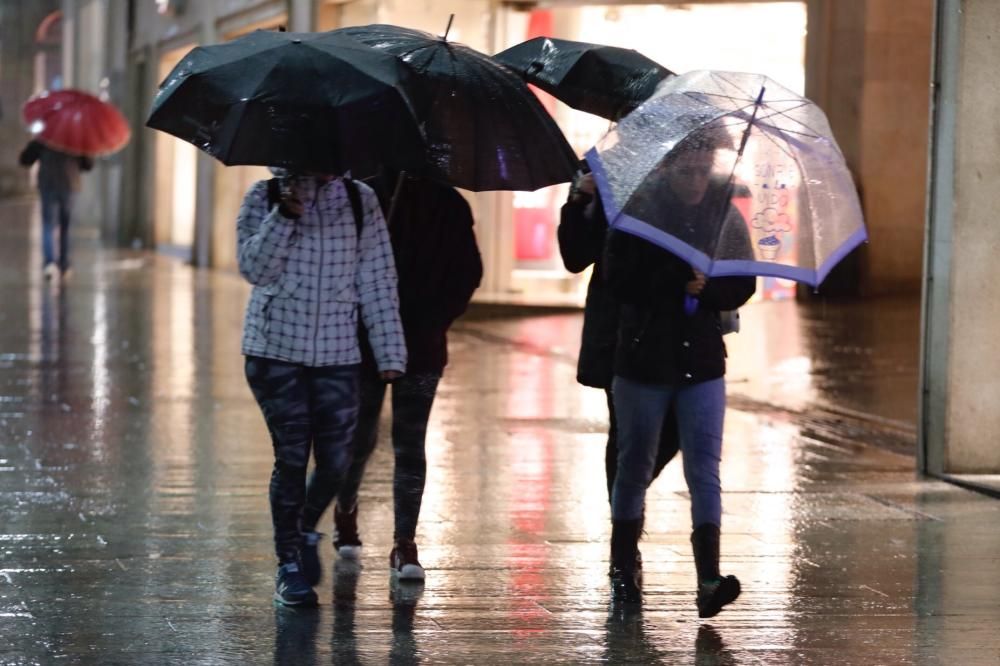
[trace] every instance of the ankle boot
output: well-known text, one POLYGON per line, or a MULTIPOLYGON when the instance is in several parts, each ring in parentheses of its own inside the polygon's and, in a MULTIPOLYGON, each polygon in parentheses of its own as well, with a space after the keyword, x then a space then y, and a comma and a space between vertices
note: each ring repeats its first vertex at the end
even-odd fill
POLYGON ((700 618, 713 617, 721 611, 723 607, 736 599, 741 591, 740 581, 733 575, 722 577, 719 572, 720 544, 720 529, 717 525, 706 523, 697 527, 692 533, 691 538, 698 579, 697 605, 700 618))
POLYGON ((641 600, 641 568, 637 566, 638 544, 642 527, 642 519, 635 520, 614 520, 612 526, 611 551, 611 575, 613 595, 618 600, 636 602, 641 600))
MULTIPOLYGON (((635 566, 639 576, 641 579, 642 567, 642 555, 640 550, 636 547, 635 554, 635 566)), ((616 569, 614 562, 614 553, 612 551, 609 563, 608 577, 614 577, 616 569)), ((645 533, 644 524, 644 511, 643 514, 638 520, 639 525, 638 527, 639 541, 645 533)))

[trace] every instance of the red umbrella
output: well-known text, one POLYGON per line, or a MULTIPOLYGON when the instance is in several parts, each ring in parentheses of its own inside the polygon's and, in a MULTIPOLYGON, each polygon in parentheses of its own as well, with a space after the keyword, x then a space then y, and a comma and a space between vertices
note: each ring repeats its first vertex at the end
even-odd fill
POLYGON ((130 128, 124 116, 112 105, 82 91, 68 90, 45 91, 25 103, 22 110, 22 117, 36 139, 50 148, 74 155, 97 156, 111 154, 121 149, 129 142, 130 128))

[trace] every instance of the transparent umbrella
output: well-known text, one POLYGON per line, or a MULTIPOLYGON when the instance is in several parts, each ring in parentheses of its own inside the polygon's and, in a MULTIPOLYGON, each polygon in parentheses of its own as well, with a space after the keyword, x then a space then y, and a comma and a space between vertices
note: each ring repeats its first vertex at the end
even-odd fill
POLYGON ((762 75, 711 71, 697 71, 664 81, 654 94, 606 135, 587 155, 611 226, 642 237, 669 250, 710 277, 732 275, 774 276, 819 285, 836 263, 867 238, 856 188, 824 114, 814 103, 762 75))

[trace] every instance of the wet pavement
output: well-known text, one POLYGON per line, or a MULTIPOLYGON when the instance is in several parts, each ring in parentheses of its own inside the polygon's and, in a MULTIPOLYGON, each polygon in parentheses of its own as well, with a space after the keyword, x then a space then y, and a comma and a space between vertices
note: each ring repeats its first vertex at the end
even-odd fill
POLYGON ((688 502, 679 464, 673 462, 649 494, 643 609, 611 610, 606 575, 608 515, 603 476, 605 396, 574 383, 579 314, 505 318, 474 314, 459 323, 452 338, 452 363, 442 383, 428 438, 429 477, 417 542, 429 576, 424 586, 392 586, 386 564, 391 532, 391 454, 382 441, 362 490, 363 568, 331 566, 320 589, 320 609, 292 612, 272 606, 273 574, 266 489, 271 460, 267 433, 243 377, 238 335, 248 289, 235 275, 190 269, 160 255, 99 250, 92 238, 78 237, 75 274, 62 286, 43 283, 27 206, 4 203, 0 230, 0 565, 0 663, 202 664, 631 663, 698 664, 999 664, 1000 578, 1000 502, 946 484, 916 479, 912 452, 916 386, 917 304, 835 305, 758 304, 743 308, 743 332, 730 337, 730 400, 724 461, 724 570, 742 578, 745 592, 736 605, 708 623, 694 614, 688 502))

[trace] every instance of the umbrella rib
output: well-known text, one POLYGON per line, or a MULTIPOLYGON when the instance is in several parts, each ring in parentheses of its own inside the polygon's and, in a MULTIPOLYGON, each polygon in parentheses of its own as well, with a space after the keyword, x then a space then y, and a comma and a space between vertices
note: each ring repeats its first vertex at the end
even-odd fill
POLYGON ((767 132, 763 131, 759 133, 766 138, 780 151, 792 159, 798 161, 795 155, 788 147, 781 144, 773 137, 767 132))
MULTIPOLYGON (((689 90, 684 92, 684 94, 694 94, 706 96, 719 97, 726 99, 736 100, 737 99, 754 102, 756 98, 745 97, 737 97, 720 93, 704 91, 689 90)), ((805 99, 805 103, 813 103, 809 99, 799 97, 783 99, 776 99, 770 98, 765 100, 764 104, 767 105, 774 103, 795 102, 801 102, 805 99)))
MULTIPOLYGON (((775 101, 800 101, 798 100, 768 100, 764 105, 765 109, 770 112, 768 115, 762 116, 758 120, 766 120, 777 116, 786 118, 790 121, 795 123, 805 128, 814 134, 812 135, 801 132, 803 136, 823 136, 808 125, 801 121, 788 115, 788 112, 798 108, 802 108, 812 104, 809 100, 805 100, 798 106, 788 109, 783 110, 775 109, 769 105, 775 101)), ((736 113, 756 104, 756 100, 751 100, 747 98, 738 98, 715 93, 708 93, 689 91, 685 91, 684 95, 696 100, 698 96, 708 96, 719 97, 733 102, 744 101, 748 102, 737 109, 728 111, 730 113, 736 113)), ((794 130, 781 130, 784 131, 794 132, 794 130)))
POLYGON ((808 106, 812 103, 807 100, 797 106, 787 109, 777 109, 770 106, 764 107, 772 113, 761 119, 768 119, 777 116, 782 117, 807 129, 818 135, 819 133, 814 130, 810 126, 798 119, 788 115, 790 111, 808 106))

